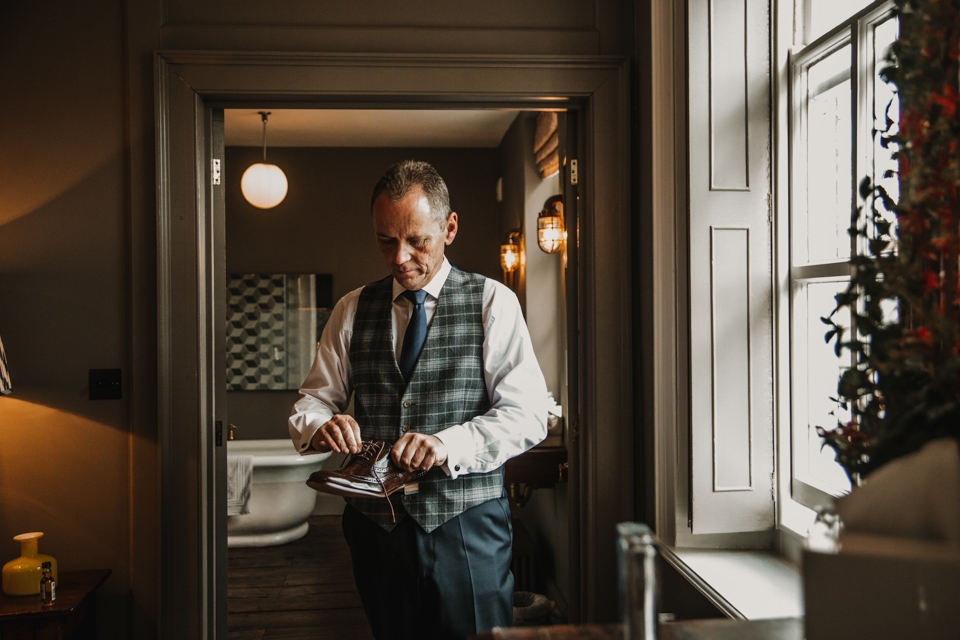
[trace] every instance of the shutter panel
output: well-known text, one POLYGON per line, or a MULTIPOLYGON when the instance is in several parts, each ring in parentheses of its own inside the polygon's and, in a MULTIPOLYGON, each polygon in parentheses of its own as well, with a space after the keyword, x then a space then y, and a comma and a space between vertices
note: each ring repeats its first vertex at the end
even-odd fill
POLYGON ((771 226, 768 215, 771 186, 769 5, 763 0, 691 0, 689 6, 689 175, 690 209, 691 447, 692 533, 759 532, 775 525, 773 494, 773 367, 771 226))

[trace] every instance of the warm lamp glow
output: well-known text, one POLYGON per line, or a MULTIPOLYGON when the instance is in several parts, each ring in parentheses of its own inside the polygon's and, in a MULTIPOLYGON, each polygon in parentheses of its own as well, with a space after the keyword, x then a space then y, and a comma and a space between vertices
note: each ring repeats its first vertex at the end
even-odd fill
POLYGON ((260 111, 263 124, 263 162, 254 164, 247 168, 241 179, 241 190, 244 197, 251 205, 263 209, 275 208, 285 198, 288 187, 287 179, 283 171, 277 166, 266 162, 266 130, 267 118, 271 112, 260 111))
POLYGON ((543 216, 538 219, 538 246, 545 252, 549 254, 559 252, 563 245, 564 234, 562 218, 558 216, 543 216))
POLYGON ((501 266, 505 273, 510 274, 514 272, 518 267, 520 263, 520 247, 511 239, 500 246, 500 260, 501 266))
POLYGON ((7 395, 11 393, 12 389, 11 379, 7 363, 7 360, 2 341, 0 338, 0 395, 7 395))
POLYGON ((563 204, 561 196, 553 196, 546 201, 537 221, 538 231, 538 245, 545 253, 552 254, 558 252, 563 248, 565 237, 563 214, 563 204))
POLYGON ((263 209, 275 208, 285 198, 288 188, 287 178, 281 169, 276 165, 264 163, 256 163, 247 168, 241 179, 241 190, 245 198, 251 205, 263 209))
POLYGON ((522 235, 520 229, 509 232, 506 242, 500 245, 500 263, 504 273, 504 283, 513 290, 515 283, 515 276, 518 269, 523 261, 522 248, 522 235))

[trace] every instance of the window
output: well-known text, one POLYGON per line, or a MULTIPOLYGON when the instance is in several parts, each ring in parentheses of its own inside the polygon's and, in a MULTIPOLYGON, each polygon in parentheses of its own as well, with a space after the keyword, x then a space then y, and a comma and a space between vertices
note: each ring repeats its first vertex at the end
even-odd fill
MULTIPOLYGON (((656 369, 657 395, 658 532, 677 547, 750 548, 794 547, 813 519, 812 509, 849 490, 847 477, 817 436, 816 426, 831 428, 844 417, 833 396, 844 364, 823 339, 828 327, 819 320, 834 310, 836 293, 846 288, 857 247, 848 232, 863 176, 883 176, 888 150, 878 150, 872 131, 885 121, 890 94, 877 72, 897 29, 891 0, 795 0, 785 5, 762 0, 685 3, 685 118, 682 176, 686 189, 675 227, 664 233, 663 274, 675 267, 676 280, 657 281, 667 293, 677 292, 677 337, 663 329, 654 348, 666 355, 656 369)), ((677 193, 660 194, 666 203, 677 193)))
MULTIPOLYGON (((897 27, 890 2, 865 3, 852 0, 799 0, 793 16, 797 27, 790 59, 790 132, 789 302, 790 316, 790 376, 792 497, 801 504, 811 509, 849 491, 850 484, 842 468, 835 462, 832 450, 824 447, 815 427, 831 428, 848 416, 835 400, 838 376, 850 364, 848 351, 836 356, 833 343, 824 342, 826 327, 819 318, 828 316, 835 308, 835 295, 846 288, 850 272, 849 260, 860 249, 848 233, 852 212, 859 205, 857 185, 865 175, 896 193, 896 185, 882 175, 890 167, 889 150, 881 149, 873 131, 886 128, 886 116, 895 117, 897 108, 889 88, 878 76, 887 49, 896 37, 897 27)), ((834 317, 839 324, 850 327, 849 318, 834 317)))

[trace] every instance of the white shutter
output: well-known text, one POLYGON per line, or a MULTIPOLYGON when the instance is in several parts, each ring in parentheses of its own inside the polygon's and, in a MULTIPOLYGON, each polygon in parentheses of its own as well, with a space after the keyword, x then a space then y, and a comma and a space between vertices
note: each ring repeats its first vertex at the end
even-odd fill
POLYGON ((771 190, 770 57, 769 4, 764 0, 691 0, 689 4, 689 126, 691 397, 691 446, 692 528, 693 534, 756 531, 773 528, 775 521, 773 495, 773 363, 770 195, 771 190))

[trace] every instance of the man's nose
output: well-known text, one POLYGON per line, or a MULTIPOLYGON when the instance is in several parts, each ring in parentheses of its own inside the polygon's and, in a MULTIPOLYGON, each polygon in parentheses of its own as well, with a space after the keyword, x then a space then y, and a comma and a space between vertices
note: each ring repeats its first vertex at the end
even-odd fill
POLYGON ((393 259, 396 265, 402 265, 410 259, 410 254, 409 247, 404 243, 399 243, 396 248, 394 252, 393 259))

